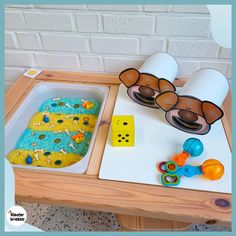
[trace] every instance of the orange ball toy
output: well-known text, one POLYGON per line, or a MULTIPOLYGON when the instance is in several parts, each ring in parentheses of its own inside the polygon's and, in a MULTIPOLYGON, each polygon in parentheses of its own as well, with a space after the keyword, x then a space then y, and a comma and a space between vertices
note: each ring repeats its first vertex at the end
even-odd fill
POLYGON ((217 180, 221 178, 223 176, 224 172, 224 168, 223 164, 219 161, 214 159, 207 159, 202 165, 202 171, 205 177, 211 180, 217 180))

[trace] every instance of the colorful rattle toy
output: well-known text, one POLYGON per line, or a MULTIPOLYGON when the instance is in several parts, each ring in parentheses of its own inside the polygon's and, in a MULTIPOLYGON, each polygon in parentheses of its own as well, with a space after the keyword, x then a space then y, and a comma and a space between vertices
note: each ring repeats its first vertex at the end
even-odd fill
POLYGON ((199 139, 195 138, 190 138, 186 140, 183 145, 183 151, 180 153, 172 157, 172 160, 178 164, 178 166, 183 166, 188 158, 191 156, 196 157, 194 156, 199 156, 203 151, 203 145, 201 141, 199 139))
POLYGON ((209 159, 205 161, 204 161, 202 165, 203 166, 198 166, 186 165, 182 167, 178 166, 176 162, 172 161, 164 162, 159 163, 157 166, 158 170, 162 173, 163 173, 161 177, 161 181, 164 186, 177 186, 180 182, 180 178, 181 176, 192 177, 195 175, 203 175, 207 178, 211 180, 217 180, 221 178, 223 176, 224 172, 224 167, 220 161, 213 159, 209 159))

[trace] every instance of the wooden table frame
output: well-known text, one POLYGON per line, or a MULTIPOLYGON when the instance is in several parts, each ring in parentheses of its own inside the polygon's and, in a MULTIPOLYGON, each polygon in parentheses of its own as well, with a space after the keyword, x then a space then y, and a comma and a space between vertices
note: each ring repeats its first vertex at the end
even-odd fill
MULTIPOLYGON (((173 188, 134 183, 104 180, 98 179, 98 175, 112 115, 120 82, 117 75, 101 74, 89 74, 74 72, 50 71, 44 71, 34 79, 21 76, 11 88, 7 92, 5 98, 5 123, 9 120, 26 96, 37 83, 44 82, 80 83, 105 85, 109 87, 109 93, 108 98, 99 127, 88 168, 85 174, 74 174, 26 169, 20 168, 14 168, 16 191, 16 199, 22 201, 43 203, 69 207, 112 212, 120 214, 138 216, 166 220, 199 223, 209 223, 229 226, 231 224, 231 194, 229 194, 173 188), (215 203, 215 199, 225 199, 230 202, 230 206, 224 208, 218 207, 215 203)), ((222 107, 225 113, 223 123, 230 147, 232 146, 231 139, 231 94, 229 94, 226 99, 222 107)), ((178 79, 174 82, 176 86, 182 86, 185 81, 178 79)))

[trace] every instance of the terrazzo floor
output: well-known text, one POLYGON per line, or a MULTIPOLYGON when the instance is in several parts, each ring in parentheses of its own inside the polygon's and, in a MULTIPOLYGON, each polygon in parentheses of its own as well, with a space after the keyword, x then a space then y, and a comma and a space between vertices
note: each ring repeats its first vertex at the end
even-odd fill
MULTIPOLYGON (((97 212, 93 211, 70 208, 60 207, 49 205, 18 202, 15 204, 24 207, 27 213, 27 220, 26 222, 45 231, 120 231, 120 226, 116 219, 115 215, 111 213, 97 212)), ((193 231, 231 231, 231 228, 225 227, 214 226, 201 224, 195 224, 188 230, 193 231)))

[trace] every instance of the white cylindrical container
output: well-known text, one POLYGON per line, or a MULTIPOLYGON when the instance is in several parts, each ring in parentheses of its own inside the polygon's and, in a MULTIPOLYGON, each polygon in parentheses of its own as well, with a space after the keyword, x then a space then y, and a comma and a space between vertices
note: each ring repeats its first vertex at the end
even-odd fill
POLYGON ((175 58, 168 54, 163 52, 159 52, 150 56, 139 69, 139 72, 142 73, 148 73, 153 75, 159 78, 163 78, 171 82, 173 82, 175 79, 178 73, 178 65, 176 60, 175 59, 175 58))
POLYGON ((183 95, 192 96, 204 101, 204 100, 209 101, 220 107, 222 104, 229 90, 229 85, 228 81, 225 76, 221 73, 214 69, 200 69, 193 74, 192 78, 188 80, 182 88, 179 93, 179 95, 183 95))

